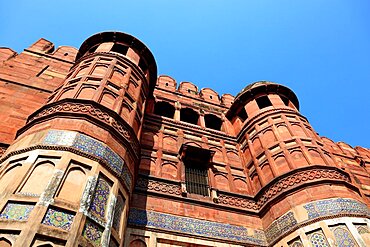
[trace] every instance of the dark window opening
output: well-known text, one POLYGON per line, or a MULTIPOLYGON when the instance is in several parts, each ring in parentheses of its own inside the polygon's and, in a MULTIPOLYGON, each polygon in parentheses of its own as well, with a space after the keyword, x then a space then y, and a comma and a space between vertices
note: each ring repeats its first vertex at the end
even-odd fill
POLYGON ((289 106, 289 99, 287 97, 281 96, 280 97, 285 105, 288 106, 289 106))
POLYGON ((198 113, 193 110, 189 108, 182 108, 180 112, 180 120, 189 123, 194 124, 198 124, 198 121, 199 117, 198 113))
POLYGON ((89 49, 89 53, 91 53, 95 52, 98 47, 98 45, 95 46, 89 49))
POLYGON ((122 55, 126 55, 128 50, 128 47, 124 45, 120 44, 116 44, 118 43, 114 44, 111 50, 112 52, 116 52, 122 54, 122 55))
POLYGON ((206 127, 209 128, 216 130, 221 130, 222 122, 222 120, 218 117, 214 115, 210 114, 206 114, 204 117, 206 127))
POLYGON ((144 73, 146 73, 146 71, 148 67, 146 61, 144 59, 140 58, 138 66, 139 66, 144 73))
POLYGON ((181 150, 185 151, 183 158, 185 169, 185 177, 186 191, 189 193, 201 195, 205 196, 209 196, 209 188, 208 169, 208 165, 211 159, 212 154, 209 150, 205 150, 197 147, 189 146, 182 146, 181 150))
POLYGON ((272 106, 272 104, 268 97, 269 96, 262 96, 258 98, 257 97, 256 101, 260 109, 267 107, 272 106))
POLYGON ((246 112, 244 107, 242 108, 241 108, 237 115, 240 119, 243 123, 248 117, 247 112, 246 112))
POLYGON ((156 103, 154 109, 154 113, 158 115, 170 118, 173 118, 174 116, 175 111, 175 107, 170 104, 171 103, 161 101, 156 103))

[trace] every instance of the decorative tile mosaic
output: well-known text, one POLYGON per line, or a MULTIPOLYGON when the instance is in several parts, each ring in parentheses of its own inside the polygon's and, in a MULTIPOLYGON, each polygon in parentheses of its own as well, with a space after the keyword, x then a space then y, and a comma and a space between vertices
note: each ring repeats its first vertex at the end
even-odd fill
POLYGON ((265 234, 266 234, 266 238, 269 243, 284 233, 288 231, 298 223, 294 216, 293 212, 289 212, 284 215, 280 217, 270 224, 270 226, 266 229, 265 234))
MULTIPOLYGON (((129 215, 128 223, 133 225, 150 227, 164 230, 177 232, 181 233, 226 240, 262 245, 266 245, 267 243, 263 231, 259 230, 255 230, 253 235, 248 234, 248 230, 248 229, 242 226, 238 226, 213 222, 202 220, 171 215, 150 211, 148 211, 132 208, 129 215)), ((249 232, 252 232, 250 228, 249 232)))
POLYGON ((88 240, 95 245, 100 245, 101 242, 104 229, 100 226, 92 221, 88 219, 87 220, 84 227, 82 235, 84 237, 88 240))
POLYGON ((340 225, 336 226, 330 227, 331 230, 334 234, 336 241, 336 246, 341 247, 358 247, 358 245, 351 234, 348 229, 345 225, 340 225))
POLYGON ((330 215, 347 213, 354 214, 358 214, 370 216, 370 211, 368 207, 364 204, 357 201, 350 199, 336 198, 334 199, 330 199, 312 202, 305 205, 304 206, 308 213, 308 218, 311 219, 317 218, 317 217, 330 215))
POLYGON ((125 199, 120 195, 118 195, 117 200, 114 211, 113 222, 112 227, 118 231, 119 231, 121 219, 122 213, 124 209, 125 201, 125 199))
POLYGON ((363 234, 370 233, 369 230, 367 226, 367 224, 357 224, 354 226, 356 226, 358 233, 362 235, 363 234))
POLYGON ((106 220, 106 210, 109 198, 111 187, 111 186, 103 177, 99 177, 95 189, 91 205, 90 206, 90 212, 96 217, 104 221, 106 220))
POLYGON ((43 144, 49 145, 66 146, 75 148, 82 152, 98 157, 105 161, 110 167, 116 173, 123 178, 125 185, 130 189, 132 181, 132 176, 129 170, 120 156, 103 143, 92 138, 86 135, 71 131, 54 130, 50 130, 47 134, 43 141, 43 144))
POLYGON ((22 221, 26 221, 34 207, 34 205, 29 204, 25 204, 12 202, 8 202, 3 210, 0 215, 1 220, 2 219, 15 220, 22 221))
POLYGON ((43 224, 60 228, 67 231, 71 229, 71 226, 73 222, 74 216, 75 215, 70 213, 56 209, 49 208, 42 222, 42 224, 43 224))
POLYGON ((312 245, 312 246, 317 247, 330 247, 324 234, 321 229, 319 230, 318 230, 309 234, 308 233, 308 237, 312 245))
POLYGON ((44 144, 55 145, 72 146, 74 140, 75 140, 77 133, 78 132, 68 131, 64 131, 53 130, 49 131, 43 142, 44 144))
POLYGON ((304 247, 304 246, 300 238, 298 236, 297 238, 293 240, 288 243, 289 247, 304 247))

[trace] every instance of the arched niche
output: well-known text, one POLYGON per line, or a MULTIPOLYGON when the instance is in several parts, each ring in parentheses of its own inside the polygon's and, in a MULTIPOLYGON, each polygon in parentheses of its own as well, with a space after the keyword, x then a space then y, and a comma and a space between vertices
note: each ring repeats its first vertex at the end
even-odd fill
POLYGON ((246 179, 237 178, 235 179, 234 180, 234 185, 237 191, 238 192, 243 193, 248 192, 248 188, 247 183, 245 180, 246 179))
POLYGON ((272 145, 270 144, 273 144, 276 140, 275 136, 272 130, 271 129, 267 129, 269 130, 264 131, 261 136, 261 138, 260 136, 262 142, 265 147, 270 146, 272 145))
POLYGON ((0 237, 0 247, 11 247, 12 245, 11 241, 10 241, 7 239, 3 237, 0 237))
POLYGON ((140 239, 136 239, 132 241, 131 240, 129 247, 147 247, 146 243, 142 240, 140 239))
POLYGON ((94 96, 96 92, 96 86, 86 86, 82 88, 78 96, 79 99, 85 99, 89 100, 93 99, 94 96))
POLYGON ((141 172, 146 174, 149 175, 155 175, 156 171, 156 163, 154 158, 147 157, 143 157, 141 160, 141 162, 139 168, 141 172))
POLYGON ((301 150, 295 149, 291 151, 290 154, 292 157, 294 162, 297 167, 303 167, 308 165, 308 163, 304 155, 301 150))
POLYGON ((167 136, 167 135, 163 137, 163 149, 168 150, 173 152, 177 152, 178 151, 177 142, 176 138, 172 136, 167 136))
POLYGON ((53 174, 55 165, 51 162, 47 161, 46 162, 42 162, 34 166, 34 168, 29 176, 26 181, 21 190, 22 193, 30 193, 34 194, 39 195, 43 192, 51 178, 53 174))
POLYGON ((214 179, 215 177, 216 187, 218 189, 228 191, 230 190, 230 187, 229 182, 227 178, 224 174, 215 174, 214 179))
POLYGON ((80 168, 76 167, 74 167, 69 170, 62 184, 62 186, 58 194, 58 198, 66 200, 74 203, 78 203, 80 200, 86 181, 86 174, 84 170, 80 168))
POLYGON ((288 172, 290 169, 287 161, 284 155, 282 154, 274 158, 274 161, 277 168, 277 172, 278 170, 279 174, 282 174, 288 172))
POLYGON ((110 92, 104 92, 101 99, 101 104, 105 106, 110 109, 112 109, 115 103, 116 99, 119 96, 115 94, 110 92))
POLYGON ((168 162, 164 162, 162 165, 161 173, 162 177, 161 175, 162 178, 173 179, 177 179, 178 175, 178 170, 175 164, 168 162))
POLYGON ((6 189, 8 185, 12 183, 16 177, 22 165, 18 163, 18 164, 13 165, 6 169, 6 170, 3 174, 0 179, 0 193, 1 193, 6 189))

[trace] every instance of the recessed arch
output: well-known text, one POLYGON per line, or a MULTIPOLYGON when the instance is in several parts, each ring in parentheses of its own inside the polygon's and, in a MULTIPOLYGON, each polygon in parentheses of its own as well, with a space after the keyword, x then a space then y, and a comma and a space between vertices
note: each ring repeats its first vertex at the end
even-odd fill
POLYGON ((22 165, 18 163, 14 165, 13 165, 6 170, 3 174, 0 179, 0 193, 4 191, 10 183, 14 181, 14 177, 15 178, 17 173, 21 167, 22 165))
POLYGON ((170 118, 174 118, 175 108, 174 106, 167 102, 163 101, 158 101, 160 102, 156 102, 154 109, 154 113, 158 115, 170 118))
POLYGON ((51 162, 49 161, 45 161, 47 162, 42 162, 36 165, 35 166, 30 175, 27 179, 21 190, 21 192, 26 193, 30 193, 38 195, 42 193, 46 187, 51 178, 54 171, 54 169, 55 165, 51 162))
POLYGON ((12 245, 11 241, 7 239, 4 237, 0 237, 0 247, 11 247, 12 245))
POLYGON ((86 180, 86 174, 84 170, 78 167, 74 167, 69 170, 58 194, 58 197, 65 200, 70 201, 74 203, 78 203, 80 199, 86 180))

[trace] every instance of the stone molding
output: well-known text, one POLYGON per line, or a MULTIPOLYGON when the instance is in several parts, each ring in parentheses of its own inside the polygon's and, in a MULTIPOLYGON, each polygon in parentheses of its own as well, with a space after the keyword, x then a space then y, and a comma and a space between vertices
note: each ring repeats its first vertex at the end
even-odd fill
POLYGON ((180 183, 174 183, 172 184, 167 181, 161 182, 162 181, 157 181, 149 178, 139 177, 136 183, 136 187, 135 188, 141 191, 153 191, 155 192, 167 194, 179 196, 181 195, 181 187, 180 183))
MULTIPOLYGON (((221 191, 217 191, 218 199, 215 203, 221 206, 231 207, 235 209, 257 213, 261 213, 265 208, 268 205, 274 201, 274 199, 283 194, 288 193, 292 190, 303 187, 322 182, 346 183, 350 185, 350 179, 347 173, 335 167, 324 166, 320 165, 315 165, 307 167, 299 168, 274 179, 257 193, 254 197, 221 191)), ((136 186, 136 190, 164 194, 181 198, 181 186, 180 182, 161 179, 153 177, 139 176, 136 186)), ((207 201, 206 203, 211 203, 207 201)))
POLYGON ((35 150, 39 149, 61 151, 65 151, 70 152, 75 154, 95 161, 102 165, 115 175, 130 191, 132 186, 133 180, 133 176, 130 172, 124 161, 119 157, 119 155, 112 151, 109 147, 104 145, 100 142, 92 138, 82 134, 72 131, 52 130, 48 132, 49 136, 47 135, 41 144, 37 144, 26 148, 13 151, 10 152, 0 159, 0 164, 10 157, 16 155, 35 150), (101 152, 99 153, 89 148, 89 146, 104 146, 108 152, 101 152), (62 134, 56 139, 51 139, 55 133, 58 134, 62 134), (63 133, 74 134, 67 137, 63 133), (79 141, 83 138, 83 142, 79 141))
POLYGON ((88 119, 104 129, 111 130, 115 136, 117 136, 125 145, 125 147, 132 152, 137 161, 140 156, 140 144, 131 126, 130 126, 115 112, 93 101, 77 99, 62 99, 62 100, 45 105, 29 116, 26 125, 17 132, 17 136, 23 133, 32 126, 48 119, 58 117, 79 118, 88 119))

